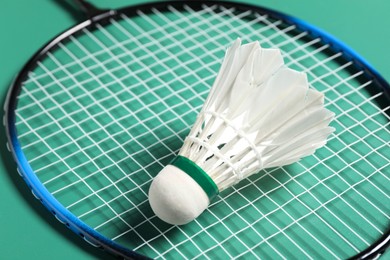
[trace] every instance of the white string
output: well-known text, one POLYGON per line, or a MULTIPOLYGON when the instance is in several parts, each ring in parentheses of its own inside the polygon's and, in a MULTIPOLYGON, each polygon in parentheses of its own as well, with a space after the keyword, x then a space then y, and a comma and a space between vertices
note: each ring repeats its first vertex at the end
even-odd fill
MULTIPOLYGON (((116 216, 119 219, 125 224, 129 227, 129 229, 136 233, 138 232, 129 224, 126 221, 121 215, 121 214, 115 211, 110 204, 103 199, 101 197, 96 191, 81 178, 81 179, 86 186, 91 190, 93 195, 101 199, 107 207, 111 209, 111 210, 116 216)), ((99 173, 103 175, 110 183, 110 185, 113 185, 121 194, 121 191, 119 187, 103 172, 105 171, 100 170, 99 173)), ((83 154, 87 156, 95 166, 99 169, 98 165, 96 165, 94 160, 86 153, 80 148, 79 147, 79 151, 83 151, 83 154)), ((97 147, 106 157, 107 158, 111 160, 110 156, 109 156, 95 144, 94 147, 97 147)), ((138 209, 139 208, 135 206, 131 200, 130 200, 125 196, 123 196, 129 203, 133 205, 134 208, 138 209)), ((46 69, 43 67, 48 75, 51 75, 50 71, 46 69)), ((138 185, 129 178, 127 179, 131 181, 137 186, 138 185)), ((78 123, 73 121, 74 120, 70 118, 73 122, 76 126, 78 123)), ((55 62, 59 65, 60 67, 60 65, 56 59, 55 62)), ((148 244, 148 241, 144 241, 145 244, 148 244)), ((77 98, 73 100, 77 103, 77 98)), ((113 164, 116 164, 116 162, 112 161, 113 164)), ((56 80, 54 76, 52 80, 56 80)), ((96 123, 100 124, 99 122, 95 121, 96 123)), ((116 144, 120 146, 119 142, 116 144)), ((126 175, 123 171, 122 173, 126 176, 126 175)), ((60 83, 59 86, 63 86, 60 83)), ((88 117, 92 119, 94 118, 92 117, 88 117)), ((138 190, 143 190, 139 188, 138 188, 138 190)), ((158 253, 158 250, 154 252, 158 253)), ((68 168, 71 169, 70 165, 68 168)), ((118 169, 121 170, 120 166, 118 169)), ((80 107, 83 109, 82 105, 80 107)), ((53 151, 51 151, 55 153, 57 152, 53 151)), ((70 52, 68 53, 72 55, 70 52)), ((67 164, 65 161, 63 162, 67 164)), ((75 173, 77 176, 79 175, 75 173)), ((55 121, 54 117, 53 120, 55 121)), ((66 132, 63 133, 67 134, 66 132)), ((141 210, 140 213, 142 214, 141 210)), ((86 113, 88 113, 87 110, 86 113)), ((109 135, 108 132, 107 135, 109 135)))

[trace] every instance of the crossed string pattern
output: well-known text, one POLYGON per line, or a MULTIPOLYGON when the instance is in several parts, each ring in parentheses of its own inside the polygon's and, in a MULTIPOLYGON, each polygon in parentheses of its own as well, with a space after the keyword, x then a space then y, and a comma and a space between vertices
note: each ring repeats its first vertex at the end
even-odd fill
POLYGON ((88 225, 109 238, 131 249, 154 258, 164 257, 201 258, 251 256, 257 258, 321 257, 344 258, 356 254, 374 242, 387 229, 390 214, 388 193, 390 165, 388 106, 380 107, 377 101, 383 97, 383 92, 372 87, 374 83, 364 76, 364 72, 353 69, 353 62, 340 59, 343 54, 329 51, 329 45, 322 43, 320 38, 310 38, 308 33, 267 15, 215 5, 205 6, 199 11, 186 5, 182 11, 171 6, 167 10, 152 9, 150 13, 139 10, 134 18, 123 14, 105 24, 97 24, 95 29, 83 29, 80 34, 71 36, 45 57, 29 75, 20 94, 16 113, 19 138, 25 154, 34 171, 48 190, 69 210, 88 225), (247 41, 259 40, 263 47, 277 47, 281 49, 287 66, 307 73, 312 87, 322 91, 326 97, 326 106, 337 114, 332 125, 337 129, 326 146, 310 156, 290 166, 262 171, 222 193, 198 219, 186 226, 174 227, 161 222, 152 212, 148 203, 147 194, 152 178, 175 156, 194 122, 213 82, 227 46, 238 36, 247 41))

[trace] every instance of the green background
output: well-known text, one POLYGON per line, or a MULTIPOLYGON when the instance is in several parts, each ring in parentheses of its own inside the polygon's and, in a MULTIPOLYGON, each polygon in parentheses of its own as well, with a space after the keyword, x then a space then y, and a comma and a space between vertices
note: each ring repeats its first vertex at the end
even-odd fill
MULTIPOLYGON (((90 246, 57 221, 32 195, 16 171, 11 157, 6 150, 4 128, 0 129, 0 154, 0 259, 111 259, 111 256, 90 246)), ((300 18, 332 34, 344 42, 361 55, 390 82, 390 71, 389 67, 390 55, 388 48, 390 44, 390 1, 384 0, 330 0, 318 2, 307 0, 286 1, 280 0, 247 0, 242 2, 262 5, 300 18)), ((60 32, 82 20, 84 15, 71 13, 62 3, 67 0, 2 0, 0 6, 0 98, 4 100, 7 89, 13 78, 30 56, 47 41, 60 32)), ((118 0, 114 1, 90 0, 99 7, 113 8, 145 2, 138 0, 118 0)))

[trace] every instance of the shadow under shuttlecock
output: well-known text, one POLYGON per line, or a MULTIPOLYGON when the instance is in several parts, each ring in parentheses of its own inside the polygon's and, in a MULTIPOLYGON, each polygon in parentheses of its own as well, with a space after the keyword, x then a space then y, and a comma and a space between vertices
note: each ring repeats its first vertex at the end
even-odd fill
MULTIPOLYGON (((222 200, 231 196, 241 196, 247 199, 242 202, 246 204, 250 201, 251 202, 257 200, 263 196, 268 196, 268 194, 275 192, 285 184, 292 180, 294 176, 293 171, 294 165, 290 165, 282 167, 272 168, 262 170, 255 174, 241 181, 235 185, 221 192, 219 196, 222 200)), ((238 207, 241 205, 235 205, 238 207)))

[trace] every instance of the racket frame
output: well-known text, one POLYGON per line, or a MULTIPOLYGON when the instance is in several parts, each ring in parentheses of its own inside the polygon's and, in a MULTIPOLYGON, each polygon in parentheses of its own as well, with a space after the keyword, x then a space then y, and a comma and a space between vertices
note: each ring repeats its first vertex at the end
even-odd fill
MULTIPOLYGON (((201 9, 203 5, 216 5, 228 8, 235 8, 239 11, 252 11, 261 14, 267 14, 290 25, 296 25, 298 30, 307 31, 310 38, 320 38, 322 43, 329 44, 330 49, 335 52, 342 52, 345 60, 352 61, 355 68, 364 71, 368 78, 374 82, 376 86, 380 86, 386 97, 390 100, 390 86, 382 76, 361 56, 352 49, 330 34, 298 18, 263 7, 247 4, 223 1, 177 1, 155 2, 125 7, 115 10, 102 10, 97 8, 85 1, 79 0, 77 2, 89 18, 82 22, 69 28, 56 36, 49 41, 31 57, 14 79, 9 88, 4 106, 4 124, 6 129, 7 147, 11 153, 17 165, 17 171, 25 181, 35 197, 61 222, 91 245, 105 250, 115 255, 126 258, 150 259, 126 248, 99 233, 87 225, 68 210, 52 195, 40 181, 30 166, 22 150, 17 136, 15 112, 17 105, 17 98, 22 88, 24 80, 28 77, 28 73, 36 67, 38 61, 64 40, 86 28, 93 28, 96 23, 107 21, 118 16, 123 13, 131 17, 137 15, 137 10, 147 11, 156 8, 162 10, 168 6, 180 9, 183 5, 187 5, 196 10, 201 9)), ((387 230, 381 238, 365 250, 350 259, 373 259, 382 254, 390 244, 390 230, 387 230)))

